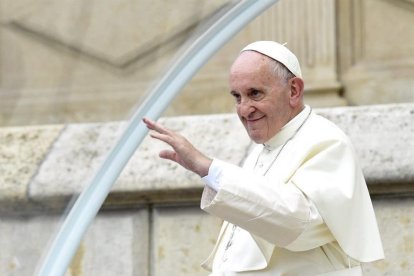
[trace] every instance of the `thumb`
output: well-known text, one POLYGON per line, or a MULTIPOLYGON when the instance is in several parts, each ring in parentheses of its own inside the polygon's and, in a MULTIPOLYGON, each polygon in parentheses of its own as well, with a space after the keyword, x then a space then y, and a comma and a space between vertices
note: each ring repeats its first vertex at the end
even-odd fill
POLYGON ((176 160, 177 155, 175 151, 171 150, 163 150, 159 153, 159 157, 164 158, 162 159, 166 159, 177 162, 177 158, 176 160))

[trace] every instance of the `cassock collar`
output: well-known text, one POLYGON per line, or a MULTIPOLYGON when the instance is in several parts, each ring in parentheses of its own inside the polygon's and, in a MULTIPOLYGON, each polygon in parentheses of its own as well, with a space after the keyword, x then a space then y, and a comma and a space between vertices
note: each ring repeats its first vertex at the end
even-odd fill
POLYGON ((310 107, 307 105, 305 105, 305 108, 285 125, 282 128, 278 133, 269 140, 263 144, 264 148, 268 150, 269 151, 271 151, 277 148, 287 141, 289 138, 293 136, 298 129, 304 122, 307 118, 310 112, 310 107))

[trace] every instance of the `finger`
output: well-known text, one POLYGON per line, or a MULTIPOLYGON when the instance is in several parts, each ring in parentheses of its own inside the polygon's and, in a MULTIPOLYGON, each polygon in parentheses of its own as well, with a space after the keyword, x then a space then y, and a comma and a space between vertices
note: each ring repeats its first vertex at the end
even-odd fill
POLYGON ((143 118, 143 122, 146 124, 149 129, 156 131, 160 133, 166 134, 170 134, 171 132, 170 130, 166 128, 162 125, 148 118, 143 118))
POLYGON ((152 120, 148 118, 143 118, 144 125, 145 123, 146 125, 149 129, 153 130, 155 126, 155 122, 152 120))
POLYGON ((156 133, 155 131, 150 133, 150 137, 151 137, 158 140, 162 141, 172 146, 173 142, 173 140, 171 136, 157 132, 156 133))

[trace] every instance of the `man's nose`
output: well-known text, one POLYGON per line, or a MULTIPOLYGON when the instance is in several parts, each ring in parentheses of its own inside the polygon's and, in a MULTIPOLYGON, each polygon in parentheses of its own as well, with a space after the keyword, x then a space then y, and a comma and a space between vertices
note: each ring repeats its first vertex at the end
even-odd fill
POLYGON ((238 111, 239 115, 244 116, 242 117, 247 117, 255 111, 255 108, 251 101, 248 99, 243 99, 238 105, 238 111))

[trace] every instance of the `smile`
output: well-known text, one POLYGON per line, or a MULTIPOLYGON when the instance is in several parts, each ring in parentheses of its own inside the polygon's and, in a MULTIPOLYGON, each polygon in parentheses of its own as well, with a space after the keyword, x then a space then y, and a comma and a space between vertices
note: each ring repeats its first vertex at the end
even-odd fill
POLYGON ((262 117, 251 119, 247 119, 245 120, 249 123, 253 123, 258 121, 262 119, 263 118, 265 117, 263 115, 262 117))

